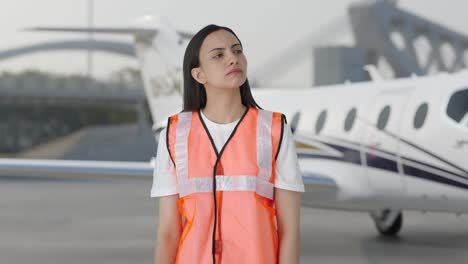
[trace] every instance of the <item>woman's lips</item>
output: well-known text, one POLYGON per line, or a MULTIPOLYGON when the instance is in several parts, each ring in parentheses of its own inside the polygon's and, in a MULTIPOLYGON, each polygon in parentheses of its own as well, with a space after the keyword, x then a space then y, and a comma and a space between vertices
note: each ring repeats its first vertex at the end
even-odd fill
POLYGON ((228 75, 232 73, 240 73, 243 71, 239 69, 234 69, 230 71, 226 74, 228 75))

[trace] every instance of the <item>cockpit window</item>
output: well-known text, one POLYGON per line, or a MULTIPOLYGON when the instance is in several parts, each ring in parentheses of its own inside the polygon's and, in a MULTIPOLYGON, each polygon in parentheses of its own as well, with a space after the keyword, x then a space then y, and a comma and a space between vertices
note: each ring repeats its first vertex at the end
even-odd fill
POLYGON ((462 125, 463 127, 468 128, 468 89, 464 89, 456 92, 450 97, 447 107, 447 115, 456 122, 462 125))

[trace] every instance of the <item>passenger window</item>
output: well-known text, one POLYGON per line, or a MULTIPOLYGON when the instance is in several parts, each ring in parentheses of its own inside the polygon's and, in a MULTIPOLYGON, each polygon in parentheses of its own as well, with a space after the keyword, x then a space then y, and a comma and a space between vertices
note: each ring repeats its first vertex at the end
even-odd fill
POLYGON ((290 128, 291 126, 291 130, 293 134, 294 133, 298 126, 300 118, 300 112, 295 112, 295 113, 292 118, 290 128))
POLYGON ((319 116, 316 122, 315 129, 316 134, 319 134, 323 128, 326 120, 327 112, 328 111, 324 110, 319 114, 319 116))
POLYGON ((421 128, 424 124, 428 111, 428 104, 426 103, 422 103, 417 109, 414 117, 413 124, 415 129, 417 129, 421 128))
POLYGON ((345 117, 344 130, 347 132, 351 130, 353 126, 356 116, 356 112, 357 112, 356 108, 352 108, 347 114, 346 119, 345 117))
POLYGON ((377 128, 380 130, 383 130, 386 126, 388 122, 390 114, 390 110, 391 110, 389 105, 386 105, 382 110, 379 115, 377 124, 377 128))

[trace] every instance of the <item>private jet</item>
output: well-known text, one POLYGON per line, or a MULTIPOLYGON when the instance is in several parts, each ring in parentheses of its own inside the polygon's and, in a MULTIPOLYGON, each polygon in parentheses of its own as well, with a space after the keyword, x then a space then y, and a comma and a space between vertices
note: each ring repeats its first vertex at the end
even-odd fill
MULTIPOLYGON (((306 191, 302 196, 302 206, 359 211, 369 213, 382 236, 396 236, 401 229, 403 220, 402 212, 406 210, 443 212, 461 214, 468 212, 468 70, 455 73, 440 73, 435 75, 388 80, 380 78, 375 68, 369 65, 367 69, 372 80, 367 82, 349 83, 321 87, 293 88, 253 88, 253 94, 261 108, 284 112, 295 137, 297 151, 306 191)), ((141 68, 143 83, 154 124, 153 129, 157 140, 159 132, 166 126, 167 117, 182 110, 182 64, 184 51, 191 34, 174 29, 166 18, 145 16, 129 28, 62 28, 40 27, 33 30, 46 31, 115 34, 125 34, 134 36, 134 46, 141 68)), ((154 157, 151 162, 114 162, 12 159, 2 158, 0 162, 0 175, 76 177, 142 178, 150 180, 153 174, 154 157)))

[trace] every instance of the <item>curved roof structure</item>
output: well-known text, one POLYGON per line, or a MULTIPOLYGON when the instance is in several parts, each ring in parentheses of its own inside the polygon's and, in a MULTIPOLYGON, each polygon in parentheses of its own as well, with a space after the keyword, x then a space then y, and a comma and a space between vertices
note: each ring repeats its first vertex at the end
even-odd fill
POLYGON ((14 58, 15 57, 21 56, 33 53, 61 50, 88 50, 91 48, 95 50, 117 54, 130 57, 135 57, 134 47, 130 44, 122 42, 103 40, 65 40, 63 41, 58 41, 35 44, 2 51, 0 51, 0 61, 14 58))

